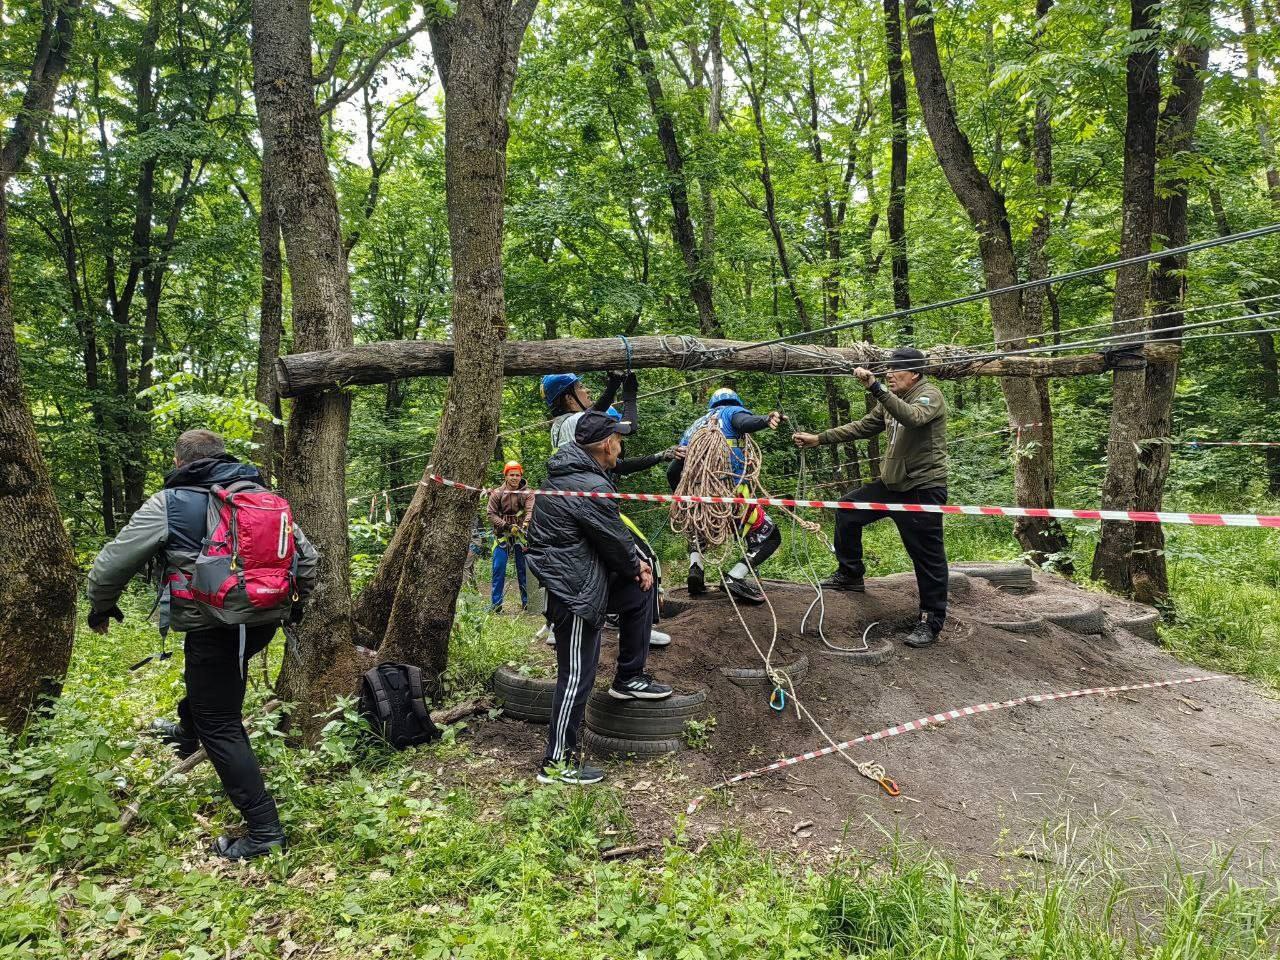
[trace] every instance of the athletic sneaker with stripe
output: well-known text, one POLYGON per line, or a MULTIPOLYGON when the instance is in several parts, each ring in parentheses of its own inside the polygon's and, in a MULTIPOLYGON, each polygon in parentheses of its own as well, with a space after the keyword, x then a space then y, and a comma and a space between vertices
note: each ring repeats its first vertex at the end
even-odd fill
POLYGON ((561 764, 549 767, 543 766, 537 775, 537 782, 545 784, 588 785, 597 783, 603 780, 605 775, 603 770, 587 765, 576 767, 561 764))
POLYGON ((641 673, 624 681, 615 680, 609 689, 609 696, 618 699, 629 699, 660 700, 671 696, 673 692, 673 687, 657 681, 648 674, 641 673))

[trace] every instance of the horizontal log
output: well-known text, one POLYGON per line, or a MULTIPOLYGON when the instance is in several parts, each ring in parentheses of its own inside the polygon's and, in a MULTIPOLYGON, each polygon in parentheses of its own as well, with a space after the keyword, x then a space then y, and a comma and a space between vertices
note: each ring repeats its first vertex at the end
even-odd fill
MULTIPOLYGON (((545 341, 510 341, 505 344, 504 374, 511 376, 614 370, 632 368, 717 369, 780 374, 819 373, 848 374, 855 364, 871 365, 887 361, 891 348, 859 343, 840 348, 790 344, 758 346, 736 341, 675 336, 642 336, 628 339, 561 339, 545 341)), ((352 386, 380 384, 420 376, 449 376, 453 370, 454 349, 451 341, 386 341, 359 345, 346 350, 292 354, 277 359, 276 369, 279 393, 285 397, 352 386)), ((1024 377, 1072 376, 1101 373, 1109 369, 1107 358, 1100 353, 1040 357, 1024 356, 984 359, 990 355, 950 345, 926 349, 930 375, 944 380, 973 376, 1024 377)), ((1169 344, 1147 344, 1141 351, 1148 360, 1168 362, 1178 358, 1179 347, 1169 344)))

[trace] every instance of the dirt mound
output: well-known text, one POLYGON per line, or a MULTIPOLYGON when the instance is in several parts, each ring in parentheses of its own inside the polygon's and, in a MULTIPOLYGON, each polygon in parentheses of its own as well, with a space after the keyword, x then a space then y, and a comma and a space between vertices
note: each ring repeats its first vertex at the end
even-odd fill
MULTIPOLYGON (((1108 844, 1172 846, 1183 858, 1209 857, 1211 844, 1237 846, 1239 860, 1250 873, 1275 868, 1269 843, 1280 817, 1280 748, 1274 737, 1280 706, 1247 683, 1233 679, 1201 685, 1068 700, 975 716, 855 748, 858 760, 877 759, 902 786, 903 796, 892 800, 837 756, 820 758, 740 785, 690 819, 693 834, 736 824, 767 843, 827 857, 846 844, 866 849, 882 845, 886 831, 898 831, 979 865, 1003 847, 1020 855, 1052 859, 1054 842, 1042 826, 1072 820, 1077 844, 1104 835, 1108 844)), ((840 741, 943 710, 1030 694, 1169 679, 1205 673, 1110 624, 1142 610, 1038 573, 1035 591, 1013 595, 975 578, 954 584, 948 622, 938 645, 915 651, 900 644, 917 614, 915 582, 911 574, 870 580, 866 594, 826 593, 824 627, 831 644, 855 645, 872 623, 871 640, 888 635, 895 646, 891 659, 876 667, 861 666, 828 650, 813 628, 802 634, 799 627, 816 594, 805 585, 765 581, 772 607, 737 607, 762 650, 773 640, 776 666, 806 655, 810 666, 795 692, 832 736, 840 741), (1041 608, 1060 610, 1067 596, 1109 614, 1103 633, 1077 633, 1049 621, 1017 633, 991 624, 1034 620, 1041 608)), ((671 592, 663 625, 675 641, 650 656, 650 670, 682 691, 707 690, 708 713, 717 720, 708 746, 655 763, 621 764, 614 769, 614 786, 644 789, 627 799, 642 832, 664 835, 690 798, 728 777, 826 744, 820 733, 791 707, 781 714, 769 708, 769 687, 735 684, 720 668, 763 665, 729 599, 717 591, 694 600, 680 590, 671 592)), ((600 669, 602 684, 610 678, 616 645, 606 643, 600 669)), ((479 731, 482 745, 496 745, 503 734, 479 731)))

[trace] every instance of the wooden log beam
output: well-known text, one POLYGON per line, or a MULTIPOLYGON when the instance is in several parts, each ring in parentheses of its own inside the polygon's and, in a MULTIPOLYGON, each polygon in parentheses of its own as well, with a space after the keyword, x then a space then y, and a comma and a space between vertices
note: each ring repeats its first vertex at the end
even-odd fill
MULTIPOLYGON (((791 344, 756 346, 737 341, 671 336, 643 336, 628 339, 632 368, 717 369, 767 373, 846 373, 856 364, 871 365, 886 361, 891 348, 862 343, 839 348, 791 344)), ((452 373, 454 349, 451 341, 391 341, 358 345, 348 349, 291 354, 277 359, 276 369, 280 395, 286 397, 352 386, 380 384, 419 376, 447 376, 452 373)), ((1109 369, 1107 358, 1101 353, 1063 355, 1047 357, 1017 356, 1000 359, 979 359, 986 355, 960 347, 945 346, 926 349, 930 375, 944 380, 971 376, 1036 377, 1076 376, 1101 373, 1109 369)), ((625 369, 628 361, 627 347, 620 338, 602 339, 561 339, 545 341, 510 341, 505 344, 504 372, 509 376, 625 369)), ((1143 357, 1156 363, 1176 360, 1181 349, 1177 345, 1149 343, 1142 348, 1143 357)))

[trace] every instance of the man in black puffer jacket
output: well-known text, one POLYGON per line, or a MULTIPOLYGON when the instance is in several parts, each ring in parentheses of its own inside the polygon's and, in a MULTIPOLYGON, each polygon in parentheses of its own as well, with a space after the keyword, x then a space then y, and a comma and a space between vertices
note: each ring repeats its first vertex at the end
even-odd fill
MULTIPOLYGON (((603 771, 580 764, 567 765, 579 752, 579 732, 598 666, 601 632, 607 611, 619 612, 623 622, 641 623, 640 628, 623 632, 636 643, 620 637, 617 672, 609 693, 618 699, 661 699, 671 695, 671 688, 644 674, 652 612, 653 568, 637 552, 635 542, 621 520, 616 501, 607 498, 540 496, 536 501, 528 536, 530 565, 548 595, 548 612, 555 633, 558 673, 551 714, 548 745, 538 777, 540 782, 595 783, 603 778, 603 771)), ((583 412, 574 431, 574 442, 563 445, 549 460, 547 489, 601 493, 615 493, 609 471, 616 465, 621 448, 616 422, 601 412, 583 412)))

